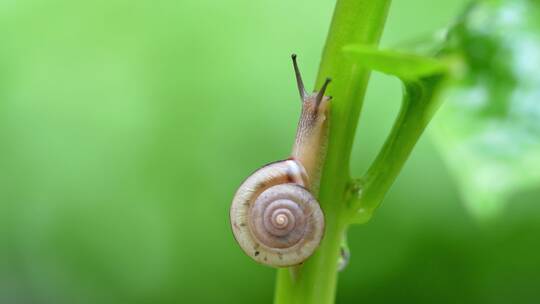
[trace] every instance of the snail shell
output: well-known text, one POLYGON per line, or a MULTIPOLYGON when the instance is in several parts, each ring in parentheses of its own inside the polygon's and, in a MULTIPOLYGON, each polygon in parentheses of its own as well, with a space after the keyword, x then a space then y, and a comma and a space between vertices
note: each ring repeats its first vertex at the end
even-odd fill
POLYGON ((309 183, 305 170, 299 162, 294 160, 286 160, 269 164, 258 170, 245 180, 238 190, 233 200, 230 212, 230 216, 233 232, 236 239, 245 253, 258 262, 277 267, 293 266, 301 263, 312 254, 319 244, 324 232, 324 217, 318 203, 306 187, 309 183))
POLYGON ((319 92, 308 94, 305 89, 296 60, 296 56, 292 55, 293 63, 302 104, 302 108, 295 141, 290 159, 269 164, 256 171, 244 181, 234 196, 230 211, 230 221, 235 238, 245 252, 257 262, 276 267, 286 267, 300 264, 310 257, 319 245, 324 233, 324 216, 318 203, 312 193, 318 192, 322 164, 325 157, 328 127, 327 115, 330 97, 323 95, 331 79, 326 79, 319 92))

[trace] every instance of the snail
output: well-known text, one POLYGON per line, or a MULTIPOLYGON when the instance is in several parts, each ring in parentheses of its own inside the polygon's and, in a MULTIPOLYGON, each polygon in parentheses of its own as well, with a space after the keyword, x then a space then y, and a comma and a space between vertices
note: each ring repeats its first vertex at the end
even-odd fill
POLYGON ((315 196, 318 191, 321 169, 326 150, 328 126, 327 116, 331 97, 323 95, 331 79, 327 78, 319 92, 308 94, 305 89, 296 59, 296 55, 292 54, 292 59, 298 88, 302 102, 302 109, 292 153, 288 159, 271 163, 257 170, 244 180, 234 196, 230 211, 230 219, 234 237, 246 254, 259 263, 274 267, 287 267, 301 264, 315 252, 324 234, 324 215, 315 196))

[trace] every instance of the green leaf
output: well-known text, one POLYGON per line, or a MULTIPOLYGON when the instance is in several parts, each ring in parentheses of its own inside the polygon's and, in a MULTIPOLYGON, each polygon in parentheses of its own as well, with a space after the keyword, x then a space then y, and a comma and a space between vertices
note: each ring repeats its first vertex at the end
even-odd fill
POLYGON ((415 80, 425 76, 444 73, 447 69, 447 64, 441 60, 429 57, 425 57, 410 53, 404 53, 391 50, 379 50, 374 47, 362 45, 350 45, 343 48, 345 53, 349 58, 356 59, 356 63, 361 66, 370 69, 379 71, 388 74, 393 75, 405 80, 415 80))
POLYGON ((460 58, 464 69, 462 73, 455 75, 444 93, 443 105, 435 123, 434 136, 443 155, 457 179, 468 207, 472 213, 482 218, 490 218, 500 213, 513 194, 540 184, 540 2, 523 0, 495 0, 479 2, 468 10, 450 32, 449 39, 443 53, 460 58))

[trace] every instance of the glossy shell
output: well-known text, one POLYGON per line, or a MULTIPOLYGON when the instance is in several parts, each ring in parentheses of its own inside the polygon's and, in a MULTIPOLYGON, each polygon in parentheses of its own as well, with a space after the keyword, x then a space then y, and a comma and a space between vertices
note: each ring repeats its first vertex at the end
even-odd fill
POLYGON ((294 160, 285 160, 268 165, 258 170, 245 180, 238 190, 233 200, 230 212, 230 217, 234 236, 246 254, 260 263, 276 267, 284 267, 300 264, 313 254, 319 244, 324 232, 324 217, 318 203, 313 196, 305 187, 308 183, 307 176, 301 164, 294 160))

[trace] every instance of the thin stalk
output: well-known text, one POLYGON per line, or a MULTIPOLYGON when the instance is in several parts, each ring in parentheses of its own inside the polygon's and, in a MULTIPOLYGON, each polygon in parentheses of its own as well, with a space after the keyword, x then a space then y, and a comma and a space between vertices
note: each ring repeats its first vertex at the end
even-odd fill
POLYGON ((369 71, 356 65, 353 60, 345 58, 342 47, 352 44, 376 45, 380 39, 391 0, 338 0, 327 39, 317 79, 318 88, 328 76, 334 80, 328 90, 328 95, 333 96, 330 121, 329 143, 320 186, 319 201, 325 214, 326 224, 325 236, 315 254, 301 267, 278 270, 275 298, 275 304, 293 303, 324 304, 334 303, 337 280, 337 266, 342 238, 347 227, 350 216, 345 199, 350 179, 349 162, 355 133, 369 77, 369 71))
POLYGON ((440 99, 434 97, 438 88, 444 80, 444 74, 437 74, 415 81, 405 81, 405 93, 403 103, 397 119, 383 147, 363 178, 351 188, 359 190, 353 196, 350 204, 353 212, 358 212, 357 216, 369 218, 380 204, 401 170, 416 144, 438 107, 440 99))

